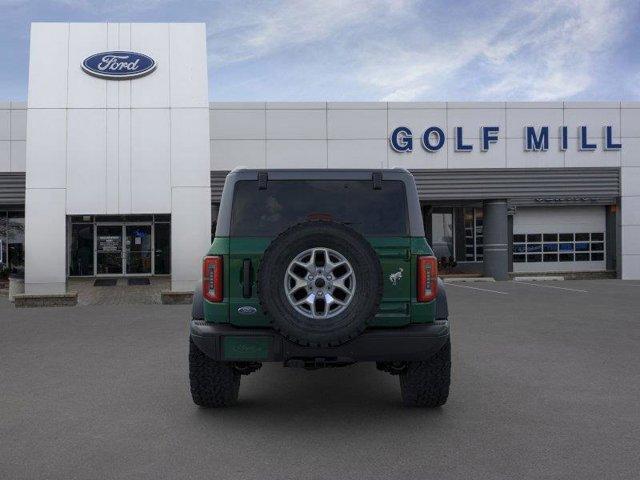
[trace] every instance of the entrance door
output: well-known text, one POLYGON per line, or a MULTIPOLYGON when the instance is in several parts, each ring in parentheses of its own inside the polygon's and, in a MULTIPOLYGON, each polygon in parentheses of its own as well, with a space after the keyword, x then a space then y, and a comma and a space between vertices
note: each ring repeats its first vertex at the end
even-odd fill
POLYGON ((123 229, 121 225, 96 225, 96 275, 121 275, 123 272, 123 229))
POLYGON ((145 225, 127 225, 124 227, 125 231, 125 254, 126 274, 133 275, 148 275, 152 273, 153 250, 152 245, 152 226, 149 224, 145 225))

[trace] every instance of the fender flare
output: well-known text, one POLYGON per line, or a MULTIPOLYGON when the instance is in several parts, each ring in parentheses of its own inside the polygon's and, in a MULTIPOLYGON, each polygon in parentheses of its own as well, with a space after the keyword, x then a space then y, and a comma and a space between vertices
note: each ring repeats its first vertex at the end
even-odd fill
POLYGON ((440 278, 438 278, 438 291, 436 301, 436 309, 435 320, 443 320, 448 319, 448 307, 447 298, 446 294, 444 281, 440 278))
POLYGON ((202 290, 202 281, 197 282, 194 288, 194 292, 192 304, 192 319, 197 320, 204 320, 204 302, 202 290))

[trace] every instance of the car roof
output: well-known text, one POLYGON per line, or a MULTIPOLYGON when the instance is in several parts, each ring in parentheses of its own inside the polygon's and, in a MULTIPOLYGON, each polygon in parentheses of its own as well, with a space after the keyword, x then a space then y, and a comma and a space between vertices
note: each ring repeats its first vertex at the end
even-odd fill
POLYGON ((382 174, 383 178, 395 179, 403 177, 412 177, 411 173, 407 170, 403 168, 381 169, 339 169, 335 168, 295 169, 260 169, 238 167, 231 171, 229 175, 234 175, 243 180, 257 179, 258 174, 267 174, 268 178, 281 180, 290 179, 371 179, 373 173, 378 173, 382 174))
POLYGON ((228 236, 230 224, 235 184, 240 181, 255 181, 264 182, 264 188, 268 188, 268 181, 289 180, 360 180, 376 181, 374 174, 380 174, 380 180, 392 180, 401 181, 405 184, 408 204, 409 226, 411 236, 424 236, 424 230, 420 205, 413 175, 408 170, 401 168, 383 169, 256 169, 240 168, 235 169, 228 174, 226 178, 218 214, 218 219, 216 227, 216 236, 228 236))

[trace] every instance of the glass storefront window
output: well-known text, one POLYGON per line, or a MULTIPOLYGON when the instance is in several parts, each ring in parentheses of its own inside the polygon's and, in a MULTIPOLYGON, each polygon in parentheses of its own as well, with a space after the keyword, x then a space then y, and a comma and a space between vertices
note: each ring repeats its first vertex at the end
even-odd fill
POLYGON ((464 228, 464 233, 465 249, 464 260, 470 262, 479 262, 483 261, 483 210, 480 208, 463 208, 464 228))
POLYGON ((6 229, 8 266, 11 273, 24 273, 24 212, 8 212, 7 226, 6 229))
POLYGON ((171 227, 170 223, 155 223, 155 273, 160 275, 165 274, 171 274, 171 227))
POLYGON ((213 242, 215 235, 217 223, 217 219, 219 210, 219 204, 214 204, 212 205, 211 216, 211 242, 213 242))
POLYGON ((443 271, 458 271, 471 272, 477 270, 479 266, 467 265, 462 264, 483 262, 483 209, 475 207, 424 206, 423 213, 424 217, 425 235, 436 256, 443 271))
POLYGON ((8 264, 7 241, 7 217, 6 212, 0 212, 0 279, 1 279, 8 275, 9 271, 8 264))
POLYGON ((96 256, 97 274, 121 275, 123 273, 122 242, 122 226, 118 225, 97 225, 96 230, 96 256))
POLYGON ((82 216, 71 216, 68 272, 70 276, 119 275, 150 275, 154 274, 165 275, 171 273, 171 232, 170 215, 134 215, 129 216, 92 216, 87 219, 82 216))
POLYGON ((152 274, 152 225, 135 225, 133 226, 126 226, 126 238, 125 236, 127 258, 126 259, 126 270, 128 274, 152 274))
POLYGON ((454 260, 454 239, 453 212, 432 212, 431 221, 432 248, 436 257, 440 259, 444 258, 454 260))
POLYGON ((72 224, 70 255, 70 275, 75 276, 92 276, 94 272, 93 252, 94 246, 94 227, 92 223, 90 224, 72 224))

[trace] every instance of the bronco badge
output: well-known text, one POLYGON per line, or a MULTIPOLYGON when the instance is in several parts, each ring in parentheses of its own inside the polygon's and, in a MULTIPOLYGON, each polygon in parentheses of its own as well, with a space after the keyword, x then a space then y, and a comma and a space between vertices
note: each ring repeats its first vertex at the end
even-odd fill
POLYGON ((389 279, 393 286, 396 286, 398 281, 402 278, 403 267, 402 269, 400 266, 398 271, 394 273, 389 275, 389 279))

